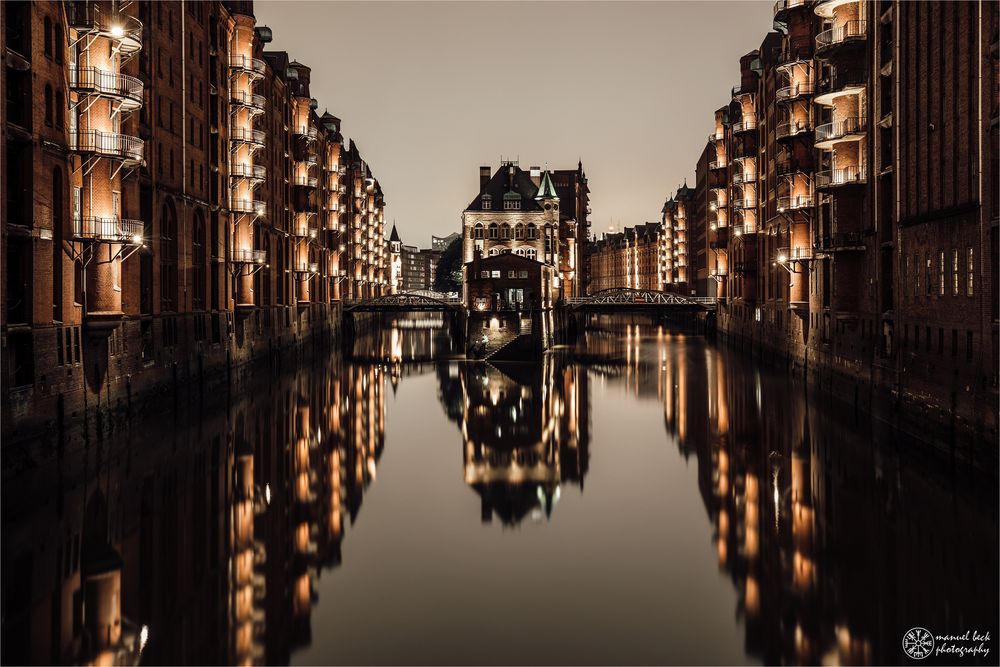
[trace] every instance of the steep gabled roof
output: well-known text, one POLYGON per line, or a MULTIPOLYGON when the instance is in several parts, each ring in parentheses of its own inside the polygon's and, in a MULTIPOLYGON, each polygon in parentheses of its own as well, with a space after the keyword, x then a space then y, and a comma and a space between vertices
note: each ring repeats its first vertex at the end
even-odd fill
POLYGON ((502 202, 507 194, 511 193, 506 199, 517 197, 521 199, 521 211, 541 211, 541 207, 534 199, 538 189, 532 181, 528 173, 514 165, 513 189, 508 188, 508 165, 504 164, 499 167, 487 183, 483 191, 476 196, 465 210, 470 211, 482 211, 482 195, 490 195, 493 203, 491 210, 502 209, 502 202))
POLYGON ((395 222, 393 224, 390 236, 390 242, 402 242, 396 228, 395 222))

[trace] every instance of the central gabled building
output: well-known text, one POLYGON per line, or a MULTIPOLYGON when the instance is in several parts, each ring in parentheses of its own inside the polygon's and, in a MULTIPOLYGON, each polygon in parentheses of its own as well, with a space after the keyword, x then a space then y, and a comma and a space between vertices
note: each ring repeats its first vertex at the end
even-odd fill
POLYGON ((472 262, 476 249, 486 257, 510 253, 531 259, 552 267, 555 272, 552 289, 554 299, 576 296, 581 291, 578 270, 580 259, 577 246, 578 238, 585 237, 587 200, 586 180, 580 164, 576 170, 551 172, 534 166, 528 171, 522 170, 516 162, 505 161, 493 175, 489 166, 480 167, 480 191, 463 213, 463 263, 472 262), (563 202, 555 181, 564 182, 568 188, 571 181, 582 183, 581 187, 574 186, 572 201, 563 202), (570 172, 578 179, 569 179, 570 172))

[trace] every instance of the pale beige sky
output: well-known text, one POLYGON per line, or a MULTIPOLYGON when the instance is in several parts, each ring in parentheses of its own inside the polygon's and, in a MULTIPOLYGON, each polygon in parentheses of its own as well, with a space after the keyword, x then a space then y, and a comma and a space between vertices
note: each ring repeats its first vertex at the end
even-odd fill
POLYGON ((729 91, 739 78, 739 56, 758 47, 772 24, 772 2, 315 2, 259 0, 254 4, 258 23, 273 27, 272 49, 289 50, 291 57, 312 67, 312 92, 320 107, 342 118, 344 134, 355 139, 387 195, 386 220, 396 220, 404 243, 429 247, 430 237, 460 230, 460 213, 478 191, 478 166, 497 166, 501 155, 519 159, 522 166, 547 164, 551 168, 572 168, 581 157, 591 183, 593 232, 605 231, 610 223, 628 225, 659 219, 663 201, 686 177, 693 186, 694 166, 712 127, 714 110, 728 102, 729 91))

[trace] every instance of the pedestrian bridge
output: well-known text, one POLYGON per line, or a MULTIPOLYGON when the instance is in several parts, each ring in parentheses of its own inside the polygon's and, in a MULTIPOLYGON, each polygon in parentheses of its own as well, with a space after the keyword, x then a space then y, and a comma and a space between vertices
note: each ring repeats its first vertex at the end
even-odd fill
POLYGON ((584 297, 573 297, 566 300, 570 310, 605 311, 640 311, 663 310, 692 311, 714 311, 716 307, 716 297, 694 297, 659 291, 630 288, 609 288, 584 297))
POLYGON ((461 311, 464 307, 460 298, 449 294, 427 290, 414 291, 367 298, 344 301, 344 312, 422 312, 461 311))

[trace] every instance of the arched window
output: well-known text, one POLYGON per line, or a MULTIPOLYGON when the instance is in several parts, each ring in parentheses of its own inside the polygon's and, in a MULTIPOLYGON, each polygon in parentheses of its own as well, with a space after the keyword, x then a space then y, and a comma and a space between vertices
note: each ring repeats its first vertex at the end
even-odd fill
POLYGON ((201 210, 197 210, 195 214, 192 232, 192 266, 193 300, 192 305, 195 310, 205 310, 205 280, 206 270, 205 266, 206 254, 206 246, 204 218, 201 210))
POLYGON ((51 127, 53 124, 53 109, 54 105, 53 98, 53 90, 51 85, 46 84, 44 91, 45 117, 45 124, 51 127))
POLYGON ((484 239, 484 227, 481 223, 477 223, 473 230, 473 239, 484 239))
POLYGON ((489 251, 489 256, 495 256, 499 255, 499 248, 497 247, 491 247, 489 251))
POLYGON ((525 256, 529 259, 535 260, 537 256, 536 249, 530 247, 525 250, 525 256))
POLYGON ((493 239, 498 239, 498 233, 499 227, 497 223, 490 223, 488 230, 488 238, 493 239))
POLYGON ((538 230, 537 226, 533 223, 529 223, 527 227, 527 237, 529 240, 538 239, 538 230))
POLYGON ((525 231, 523 223, 518 223, 514 229, 514 239, 523 239, 525 231))
POLYGON ((505 239, 510 239, 510 227, 508 223, 503 223, 500 228, 500 238, 505 239))
POLYGON ((160 272, 161 294, 161 310, 170 312, 177 310, 177 263, 178 245, 176 211, 172 201, 168 199, 163 206, 160 224, 160 272))
POLYGON ((525 255, 525 251, 523 247, 519 247, 514 250, 514 254, 515 254, 522 257, 525 255))

